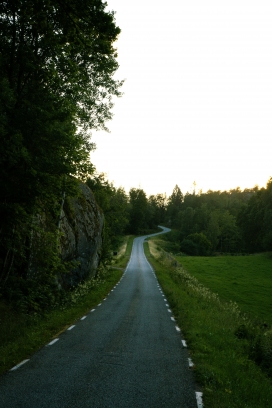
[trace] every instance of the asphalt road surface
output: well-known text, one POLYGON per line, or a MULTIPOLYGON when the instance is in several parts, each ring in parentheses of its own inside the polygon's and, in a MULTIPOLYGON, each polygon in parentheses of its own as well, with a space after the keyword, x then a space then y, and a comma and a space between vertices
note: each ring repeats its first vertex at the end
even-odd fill
POLYGON ((108 407, 119 408, 142 407, 197 408, 195 389, 191 370, 189 366, 187 349, 183 346, 181 334, 152 269, 145 257, 143 250, 144 237, 135 238, 131 258, 123 277, 102 303, 60 335, 59 339, 46 345, 23 364, 0 377, 0 408, 55 408, 59 407, 72 408, 101 408, 108 407))

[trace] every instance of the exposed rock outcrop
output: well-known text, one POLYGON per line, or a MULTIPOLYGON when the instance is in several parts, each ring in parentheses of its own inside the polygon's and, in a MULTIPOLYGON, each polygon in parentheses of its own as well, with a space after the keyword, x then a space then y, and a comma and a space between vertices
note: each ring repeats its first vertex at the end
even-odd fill
POLYGON ((63 282, 59 282, 67 286, 72 286, 76 285, 82 280, 89 276, 94 275, 98 265, 102 246, 102 235, 104 218, 102 212, 96 202, 93 194, 89 187, 80 182, 80 193, 78 197, 66 199, 63 208, 61 219, 60 228, 63 235, 61 239, 61 250, 62 258, 66 261, 74 261, 78 262, 78 266, 74 270, 62 277, 63 282))

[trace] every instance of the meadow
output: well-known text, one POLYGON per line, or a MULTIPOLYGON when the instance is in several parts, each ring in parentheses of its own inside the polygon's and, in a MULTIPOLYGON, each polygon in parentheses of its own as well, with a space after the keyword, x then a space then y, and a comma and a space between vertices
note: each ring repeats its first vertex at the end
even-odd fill
POLYGON ((271 254, 264 253, 255 255, 243 256, 225 256, 203 257, 181 256, 175 256, 175 258, 188 272, 199 280, 199 282, 206 286, 213 292, 217 293, 222 300, 236 302, 241 310, 250 316, 249 317, 257 322, 272 325, 272 258, 271 254))

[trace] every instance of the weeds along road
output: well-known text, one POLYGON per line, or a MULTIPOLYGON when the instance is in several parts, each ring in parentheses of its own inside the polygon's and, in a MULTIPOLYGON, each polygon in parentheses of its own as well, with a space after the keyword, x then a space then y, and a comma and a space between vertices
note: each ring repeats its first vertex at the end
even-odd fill
POLYGON ((111 407, 115 408, 164 407, 197 408, 192 374, 188 366, 187 350, 182 347, 181 336, 177 329, 168 304, 162 293, 151 267, 145 257, 143 250, 144 237, 135 238, 132 254, 127 269, 120 281, 101 304, 59 336, 58 340, 44 347, 18 368, 3 375, 0 379, 0 407, 11 408, 53 408, 57 407, 74 408, 111 407))

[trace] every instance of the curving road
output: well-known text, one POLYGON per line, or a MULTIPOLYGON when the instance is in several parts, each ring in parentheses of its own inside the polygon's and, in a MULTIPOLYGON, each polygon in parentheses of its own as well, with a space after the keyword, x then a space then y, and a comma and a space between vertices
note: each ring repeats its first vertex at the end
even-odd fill
POLYGON ((65 332, 58 339, 43 348, 22 365, 10 371, 0 378, 0 408, 55 408, 59 407, 72 408, 110 408, 167 407, 197 408, 196 396, 192 374, 189 368, 187 350, 181 341, 181 335, 153 271, 143 252, 143 243, 146 237, 135 238, 130 261, 124 274, 120 281, 104 301, 65 332))

